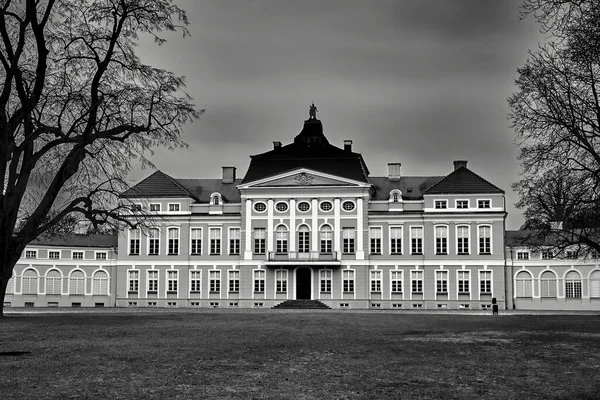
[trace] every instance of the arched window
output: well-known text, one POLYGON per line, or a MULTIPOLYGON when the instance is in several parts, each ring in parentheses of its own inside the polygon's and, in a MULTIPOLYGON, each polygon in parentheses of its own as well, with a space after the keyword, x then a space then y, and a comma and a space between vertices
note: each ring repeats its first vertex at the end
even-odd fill
POLYGON ((22 294, 38 294, 38 276, 36 271, 32 269, 27 269, 22 276, 22 294))
POLYGON ((222 204, 221 194, 217 192, 211 194, 210 203, 213 205, 218 205, 222 204))
POLYGON ((393 202, 396 203, 401 201, 402 192, 399 190, 397 189, 395 189, 391 191, 389 197, 389 202, 393 202))
POLYGON ((279 225, 276 229, 276 253, 279 254, 286 254, 288 251, 288 231, 285 225, 279 225))
POLYGON ((582 284, 580 274, 576 271, 569 271, 565 277, 565 298, 582 298, 582 284))
POLYGON ((62 277, 59 271, 55 270, 50 270, 46 275, 46 294, 61 294, 62 288, 61 289, 62 283, 62 277))
POLYGON ((332 230, 331 226, 327 225, 322 225, 320 233, 320 253, 324 254, 328 254, 332 253, 332 230))
POLYGON ((590 290, 590 297, 599 298, 600 296, 600 270, 596 270, 591 273, 589 282, 590 290))
POLYGON ((299 227, 298 232, 298 251, 301 253, 306 253, 310 252, 310 233, 309 228, 305 225, 303 225, 299 227))
POLYGON ((108 282, 109 280, 108 275, 105 271, 99 270, 94 274, 93 279, 93 286, 92 293, 95 295, 108 295, 108 282))
POLYGON ((83 295, 85 290, 85 276, 83 272, 79 270, 76 270, 71 273, 69 280, 69 293, 73 295, 83 295))
POLYGON ((540 277, 540 296, 543 298, 556 298, 557 294, 556 275, 551 271, 544 271, 540 277))
POLYGON ((526 271, 519 271, 516 276, 516 282, 515 291, 516 297, 525 298, 532 298, 532 279, 530 273, 526 271))
POLYGON ((14 277, 11 277, 8 282, 6 290, 6 294, 14 294, 14 281, 15 281, 14 277))

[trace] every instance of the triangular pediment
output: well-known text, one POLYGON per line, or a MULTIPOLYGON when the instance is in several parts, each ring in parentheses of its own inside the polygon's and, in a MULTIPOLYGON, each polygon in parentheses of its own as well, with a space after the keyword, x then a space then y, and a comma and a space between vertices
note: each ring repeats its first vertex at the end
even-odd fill
POLYGON ((355 181, 348 179, 306 169, 299 169, 301 170, 292 171, 282 174, 280 174, 244 185, 246 187, 275 187, 306 186, 363 186, 364 183, 355 181))

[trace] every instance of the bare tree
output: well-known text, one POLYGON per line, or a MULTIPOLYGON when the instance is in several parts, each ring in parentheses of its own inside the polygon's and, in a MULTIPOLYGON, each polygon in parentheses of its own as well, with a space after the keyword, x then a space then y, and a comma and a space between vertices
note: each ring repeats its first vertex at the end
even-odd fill
POLYGON ((600 3, 596 0, 526 0, 523 9, 526 14, 533 14, 542 25, 543 31, 551 35, 549 43, 530 53, 530 58, 522 68, 518 69, 517 92, 509 98, 510 116, 520 149, 519 158, 522 169, 522 179, 513 186, 521 196, 517 206, 524 209, 526 218, 532 222, 537 220, 538 234, 560 238, 562 246, 580 245, 600 251, 600 240, 598 236, 600 200, 600 3))
POLYGON ((143 64, 134 51, 138 35, 151 35, 159 45, 165 42, 162 33, 176 30, 188 36, 186 13, 170 0, 2 0, 0 4, 0 78, 3 84, 0 94, 0 175, 4 179, 0 200, 0 297, 3 302, 8 281, 23 250, 31 240, 65 222, 85 218, 94 226, 117 223, 130 206, 119 201, 119 194, 128 187, 124 178, 134 162, 149 166, 148 151, 159 146, 174 148, 185 146, 181 139, 181 126, 198 118, 200 114, 184 91, 184 79, 168 71, 143 64))

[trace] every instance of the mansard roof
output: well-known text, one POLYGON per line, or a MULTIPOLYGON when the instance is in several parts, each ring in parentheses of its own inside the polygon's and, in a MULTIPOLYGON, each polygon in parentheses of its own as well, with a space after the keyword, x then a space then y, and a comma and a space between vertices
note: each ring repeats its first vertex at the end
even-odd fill
POLYGON ((197 200, 197 198, 180 184, 177 180, 159 170, 157 171, 128 190, 123 193, 121 197, 132 198, 184 198, 189 197, 197 200))
POLYGON ((491 194, 493 193, 504 194, 504 191, 489 182, 465 167, 458 168, 425 191, 424 194, 491 194))
POLYGON ((117 235, 111 234, 86 234, 64 233, 65 234, 46 235, 42 235, 34 239, 28 246, 45 246, 68 247, 98 247, 102 248, 117 247, 117 235))
POLYGON ((237 179, 230 183, 223 183, 222 179, 176 179, 176 181, 197 199, 200 203, 206 203, 210 202, 210 195, 216 192, 220 193, 223 200, 229 203, 240 203, 241 201, 240 193, 237 187, 242 181, 242 179, 237 179))
POLYGON ((395 182, 386 177, 369 177, 369 181, 373 185, 374 193, 373 200, 388 200, 392 190, 397 189, 402 192, 402 198, 405 200, 415 200, 422 199, 425 191, 445 177, 442 176, 404 176, 395 182))

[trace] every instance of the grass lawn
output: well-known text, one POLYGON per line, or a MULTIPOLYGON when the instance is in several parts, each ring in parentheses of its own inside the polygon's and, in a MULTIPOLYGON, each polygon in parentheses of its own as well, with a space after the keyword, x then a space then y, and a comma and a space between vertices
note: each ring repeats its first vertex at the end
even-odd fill
POLYGON ((119 312, 13 314, 0 321, 0 399, 81 398, 132 399, 145 398, 341 399, 424 398, 447 399, 527 399, 531 398, 568 399, 600 399, 600 315, 509 315, 429 314, 366 312, 254 312, 207 310, 188 311, 154 310, 139 312, 126 310, 119 312), (31 352, 23 355, 9 355, 19 351, 31 352))

